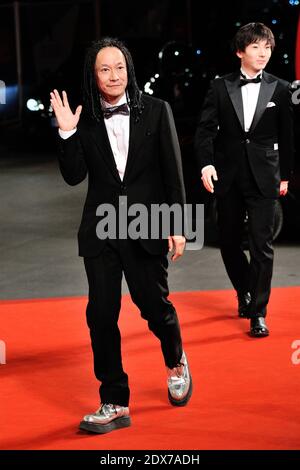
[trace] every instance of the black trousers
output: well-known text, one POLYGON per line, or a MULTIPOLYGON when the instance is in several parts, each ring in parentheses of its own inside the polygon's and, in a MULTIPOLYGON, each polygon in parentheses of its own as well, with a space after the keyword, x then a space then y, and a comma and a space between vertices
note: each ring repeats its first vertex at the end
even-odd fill
POLYGON ((92 258, 84 258, 84 262, 89 285, 89 299, 87 307, 87 323, 90 330, 90 334, 94 360, 94 369, 96 377, 101 383, 99 391, 101 403, 110 403, 128 406, 130 393, 127 374, 123 371, 121 349, 121 338, 118 321, 121 304, 121 284, 123 271, 125 276, 133 302, 137 305, 143 318, 147 320, 149 329, 153 332, 160 341, 165 364, 169 368, 175 367, 181 359, 182 351, 182 344, 179 323, 175 309, 168 299, 169 292, 167 278, 167 269, 168 263, 167 256, 154 256, 147 253, 141 246, 138 241, 128 240, 114 240, 108 242, 99 256, 92 258))
POLYGON ((236 291, 243 293, 250 291, 252 297, 249 312, 253 316, 266 316, 266 307, 270 297, 274 255, 272 246, 274 226, 275 206, 276 199, 264 197, 259 190, 250 169, 246 155, 241 160, 241 165, 235 181, 226 194, 217 198, 218 218, 221 254, 229 277, 236 291), (247 210, 248 217, 248 236, 250 260, 246 256, 242 246, 244 231, 244 221, 247 210))

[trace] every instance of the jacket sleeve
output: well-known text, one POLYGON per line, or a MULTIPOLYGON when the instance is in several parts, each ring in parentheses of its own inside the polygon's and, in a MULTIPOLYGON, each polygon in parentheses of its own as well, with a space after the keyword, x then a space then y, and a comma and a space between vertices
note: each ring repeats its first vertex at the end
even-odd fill
POLYGON ((61 173, 64 179, 68 184, 73 186, 78 184, 84 180, 87 174, 87 168, 82 147, 80 140, 79 132, 77 131, 72 136, 66 139, 59 138, 59 164, 61 173))
POLYGON ((219 123, 218 120, 218 103, 216 91, 215 80, 213 80, 208 91, 198 120, 194 142, 194 149, 196 161, 199 171, 205 166, 210 165, 214 165, 214 140, 217 136, 219 123))
POLYGON ((278 142, 279 150, 280 166, 281 180, 289 180, 292 172, 293 167, 294 155, 294 132, 293 111, 291 95, 291 88, 287 85, 283 91, 283 95, 282 100, 280 105, 279 122, 279 127, 278 142))
POLYGON ((185 204, 186 200, 183 175, 181 153, 177 134, 172 111, 170 106, 167 102, 163 102, 161 114, 160 127, 160 149, 163 178, 167 202, 170 206, 174 203, 185 204))

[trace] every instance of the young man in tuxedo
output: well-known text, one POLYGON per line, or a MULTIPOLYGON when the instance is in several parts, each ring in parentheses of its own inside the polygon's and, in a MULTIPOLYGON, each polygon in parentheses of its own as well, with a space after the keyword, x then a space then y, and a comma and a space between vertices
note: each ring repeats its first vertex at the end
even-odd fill
POLYGON ((168 251, 174 251, 172 260, 176 260, 184 252, 185 240, 183 234, 173 233, 163 239, 135 239, 116 237, 112 233, 105 239, 97 236, 96 229, 99 219, 96 214, 97 207, 106 204, 111 204, 119 215, 120 196, 127 197, 128 209, 133 204, 140 203, 150 210, 152 204, 185 204, 185 198, 180 151, 171 109, 167 102, 142 95, 137 85, 131 54, 122 42, 116 39, 105 38, 92 44, 86 55, 84 71, 84 105, 72 112, 65 91, 61 97, 56 89, 51 94, 51 102, 58 122, 61 141, 60 168, 65 181, 71 185, 79 184, 88 174, 89 185, 78 236, 79 244, 79 255, 83 257, 89 285, 89 300, 87 308, 87 323, 90 330, 95 375, 100 382, 100 407, 96 412, 86 415, 80 423, 80 429, 101 434, 130 425, 128 376, 123 369, 121 353, 121 340, 118 322, 121 303, 121 280, 124 272, 131 296, 151 330, 160 341, 167 372, 168 398, 173 406, 184 406, 192 394, 192 382, 186 355, 183 350, 180 329, 175 308, 168 298, 169 292, 167 279, 168 251))
POLYGON ((275 45, 274 37, 270 29, 261 23, 249 23, 239 29, 234 39, 234 49, 241 63, 240 70, 220 78, 213 80, 205 100, 195 136, 195 151, 202 175, 202 181, 206 190, 216 194, 221 254, 229 277, 237 293, 239 317, 250 318, 250 334, 254 337, 264 337, 270 334, 265 320, 270 293, 273 264, 273 250, 272 246, 275 204, 277 197, 286 195, 291 172, 293 155, 293 131, 292 108, 289 86, 287 82, 264 71, 275 45), (244 221, 246 210, 248 218, 250 263, 242 248, 244 221))

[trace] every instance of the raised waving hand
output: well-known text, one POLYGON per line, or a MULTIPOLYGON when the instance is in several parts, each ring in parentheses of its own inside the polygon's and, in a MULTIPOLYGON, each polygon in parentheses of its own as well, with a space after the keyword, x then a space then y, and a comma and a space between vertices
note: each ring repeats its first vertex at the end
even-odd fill
POLYGON ((77 107, 75 113, 73 113, 69 105, 66 91, 62 91, 62 99, 59 93, 55 88, 50 94, 51 97, 50 102, 54 111, 58 124, 59 128, 64 131, 68 131, 72 130, 77 126, 80 116, 82 110, 82 106, 80 105, 77 107))

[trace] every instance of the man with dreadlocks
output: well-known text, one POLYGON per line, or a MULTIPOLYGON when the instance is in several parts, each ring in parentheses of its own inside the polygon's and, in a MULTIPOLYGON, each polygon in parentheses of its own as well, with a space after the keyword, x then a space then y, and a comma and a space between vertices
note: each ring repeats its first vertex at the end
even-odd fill
POLYGON ((63 177, 68 184, 75 185, 83 181, 88 173, 89 186, 78 236, 79 244, 79 255, 83 257, 89 285, 89 299, 87 307, 87 323, 90 330, 95 375, 100 382, 100 406, 97 411, 84 417, 80 424, 80 429, 101 434, 130 425, 128 376, 123 370, 121 352, 121 341, 118 321, 121 303, 121 279, 124 272, 131 296, 151 330, 160 341, 167 372, 168 398, 173 406, 185 406, 192 394, 192 382, 186 355, 182 347, 180 328, 175 308, 168 298, 169 292, 167 278, 167 251, 173 251, 172 260, 176 260, 184 252, 185 240, 184 235, 171 232, 168 238, 134 240, 114 237, 103 239, 97 238, 96 227, 99 220, 96 214, 97 206, 108 203, 117 208, 119 196, 127 196, 128 206, 138 202, 150 208, 152 204, 185 205, 185 195, 179 146, 172 113, 168 102, 142 95, 137 85, 131 54, 122 42, 116 39, 105 38, 92 44, 86 55, 84 71, 84 106, 78 106, 75 113, 71 111, 65 90, 61 95, 55 89, 51 94, 51 103, 58 122, 61 141, 60 167, 63 177))

